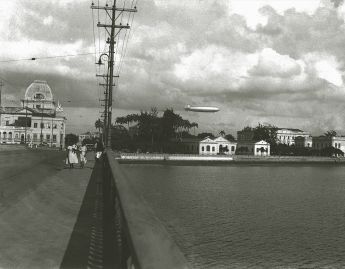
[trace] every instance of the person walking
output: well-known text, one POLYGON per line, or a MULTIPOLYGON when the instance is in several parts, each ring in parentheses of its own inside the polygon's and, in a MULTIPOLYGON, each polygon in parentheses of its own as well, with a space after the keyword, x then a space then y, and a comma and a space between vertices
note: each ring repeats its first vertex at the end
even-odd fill
POLYGON ((77 148, 75 144, 73 145, 71 147, 71 145, 67 147, 67 155, 66 164, 69 164, 69 168, 74 168, 74 164, 77 164, 78 162, 77 152, 77 148))
POLYGON ((95 155, 96 161, 100 160, 102 154, 104 150, 104 147, 102 141, 98 140, 97 141, 95 145, 95 147, 96 157, 95 155))
POLYGON ((80 148, 80 165, 82 169, 85 165, 87 161, 86 156, 87 148, 85 144, 84 142, 80 148))

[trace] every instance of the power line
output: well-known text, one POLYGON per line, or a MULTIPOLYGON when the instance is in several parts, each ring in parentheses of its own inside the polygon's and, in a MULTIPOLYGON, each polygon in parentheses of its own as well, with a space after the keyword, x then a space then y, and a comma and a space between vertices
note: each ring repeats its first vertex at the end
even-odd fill
POLYGON ((74 57, 79 56, 94 55, 95 53, 96 52, 93 52, 89 53, 83 53, 75 54, 59 55, 55 56, 39 57, 26 58, 20 59, 2 60, 0 60, 0 63, 16 62, 23 61, 34 61, 39 60, 52 59, 61 58, 74 57))

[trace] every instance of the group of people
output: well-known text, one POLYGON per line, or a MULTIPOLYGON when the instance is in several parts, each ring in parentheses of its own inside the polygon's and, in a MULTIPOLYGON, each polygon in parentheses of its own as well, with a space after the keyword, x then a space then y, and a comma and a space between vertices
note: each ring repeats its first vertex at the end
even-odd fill
POLYGON ((69 168, 74 168, 74 164, 78 164, 80 160, 80 166, 82 169, 85 165, 87 161, 86 156, 87 148, 85 144, 78 146, 75 144, 68 146, 67 149, 66 164, 69 165, 69 168))
MULTIPOLYGON (((69 168, 74 168, 74 164, 78 164, 80 161, 80 166, 82 169, 85 165, 87 161, 86 155, 87 149, 87 148, 84 142, 81 146, 77 146, 76 144, 71 145, 67 147, 66 165, 69 165, 69 168)), ((96 157, 96 161, 100 159, 104 150, 104 147, 102 141, 98 140, 96 140, 96 142, 94 146, 94 149, 96 154, 95 159, 96 157)))

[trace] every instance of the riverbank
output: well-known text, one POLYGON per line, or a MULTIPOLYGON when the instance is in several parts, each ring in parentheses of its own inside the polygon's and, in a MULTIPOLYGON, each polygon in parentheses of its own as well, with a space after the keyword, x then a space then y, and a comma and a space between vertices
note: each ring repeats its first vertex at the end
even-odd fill
POLYGON ((225 155, 199 155, 177 154, 158 154, 142 153, 138 154, 132 153, 122 153, 118 155, 118 159, 120 163, 179 163, 177 164, 184 163, 212 163, 210 164, 218 163, 222 164, 249 163, 291 163, 302 164, 306 163, 317 164, 345 164, 345 158, 329 157, 307 156, 259 156, 237 155, 233 155, 229 156, 225 155))

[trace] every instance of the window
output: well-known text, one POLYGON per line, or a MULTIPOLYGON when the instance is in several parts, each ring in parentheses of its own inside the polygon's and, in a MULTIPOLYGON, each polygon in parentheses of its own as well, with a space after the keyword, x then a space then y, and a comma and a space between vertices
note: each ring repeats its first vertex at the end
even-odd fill
POLYGON ((16 139, 20 138, 19 137, 18 133, 16 133, 15 136, 16 139))
POLYGON ((231 146, 231 151, 234 152, 235 150, 235 146, 231 146))
POLYGON ((215 147, 212 147, 212 152, 216 151, 215 150, 215 147))
POLYGON ((37 134, 33 134, 33 140, 36 141, 37 139, 37 134))
POLYGON ((9 126, 9 121, 6 121, 6 126, 9 126))
POLYGON ((53 127, 55 129, 57 129, 57 124, 54 124, 53 127))
POLYGON ((34 128, 37 128, 38 124, 36 123, 34 123, 34 128))
POLYGON ((3 138, 6 139, 7 135, 7 133, 5 132, 3 132, 3 138))
POLYGON ((335 148, 339 147, 338 146, 336 142, 335 144, 335 148))
POLYGON ((50 135, 48 133, 46 136, 47 141, 48 140, 50 140, 50 135))
POLYGON ((202 146, 201 150, 203 153, 204 149, 204 146, 202 146))
POLYGON ((206 151, 210 152, 208 151, 210 151, 210 146, 208 144, 206 147, 206 151))
POLYGON ((51 127, 50 123, 47 123, 46 128, 48 129, 52 128, 51 127))
POLYGON ((55 135, 53 135, 53 142, 56 142, 57 138, 57 136, 55 135))
POLYGON ((9 139, 12 139, 12 132, 9 132, 9 139))
POLYGON ((338 143, 338 148, 342 147, 341 146, 341 143, 338 143))
POLYGON ((42 122, 40 125, 41 129, 45 128, 44 127, 44 124, 42 122))

